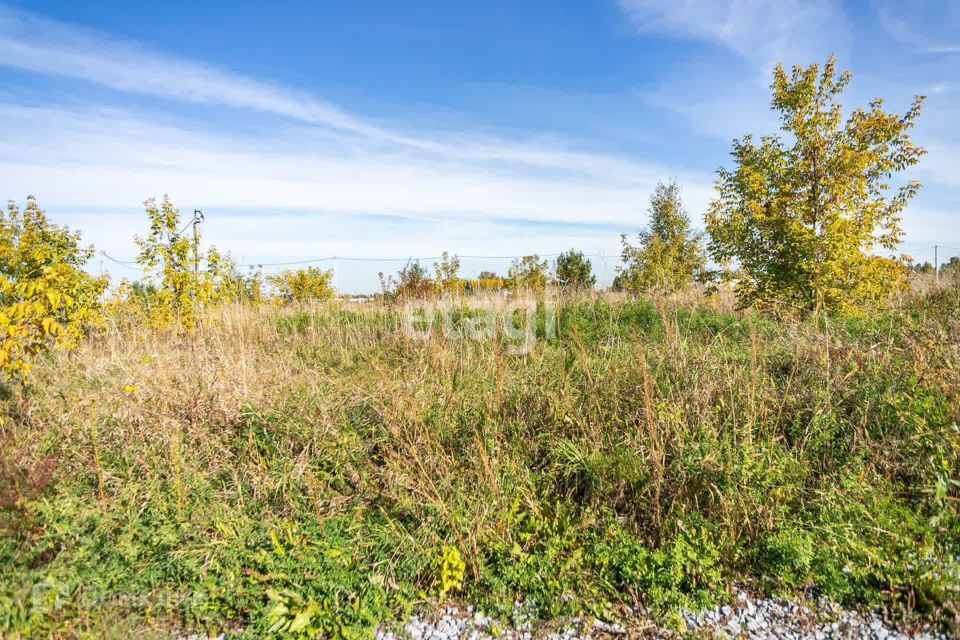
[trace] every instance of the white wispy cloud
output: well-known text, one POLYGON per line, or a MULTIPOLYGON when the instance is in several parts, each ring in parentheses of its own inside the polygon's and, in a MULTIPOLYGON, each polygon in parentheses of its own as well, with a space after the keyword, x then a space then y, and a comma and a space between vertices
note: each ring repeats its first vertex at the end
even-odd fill
POLYGON ((40 74, 80 79, 119 91, 213 106, 247 109, 285 117, 295 121, 353 135, 366 142, 434 154, 447 159, 484 162, 510 162, 532 166, 619 176, 644 182, 645 178, 634 164, 617 158, 558 147, 551 147, 464 132, 441 137, 404 132, 350 113, 336 105, 315 96, 191 60, 165 55, 101 33, 0 6, 0 64, 40 74))
POLYGON ((960 38, 955 27, 960 19, 960 7, 954 2, 947 2, 918 0, 910 3, 894 2, 887 0, 874 0, 875 5, 881 26, 893 39, 909 47, 916 52, 926 54, 951 54, 960 53, 960 38))
POLYGON ((840 5, 832 0, 618 0, 621 8, 640 32, 659 32, 717 43, 764 68, 777 62, 806 64, 821 59, 830 51, 843 52, 849 41, 847 21, 840 5))
MULTIPOLYGON (((102 104, 55 98, 38 106, 26 102, 15 88, 0 93, 0 198, 36 194, 57 222, 82 230, 85 240, 112 255, 130 259, 134 252, 133 235, 145 233, 142 199, 169 193, 185 211, 199 206, 209 213, 204 237, 244 261, 256 263, 310 256, 424 256, 446 250, 463 255, 517 255, 554 252, 574 247, 609 257, 595 260, 600 281, 610 281, 617 259, 618 231, 634 232, 645 223, 647 198, 657 180, 677 176, 686 186, 687 202, 693 212, 703 211, 711 193, 711 176, 617 155, 585 151, 556 138, 508 139, 462 130, 412 131, 368 119, 314 95, 196 62, 159 53, 103 34, 0 7, 0 64, 46 78, 54 88, 57 78, 71 78, 110 88, 102 104), (231 126, 223 111, 238 109, 271 117, 244 117, 242 127, 231 126), (159 97, 147 108, 125 106, 129 95, 159 97), (177 102, 201 105, 201 109, 179 110, 177 102)), ((376 289, 378 271, 393 272, 403 264, 389 261, 337 261, 318 265, 334 269, 340 290, 366 292, 376 289)), ((486 269, 504 272, 510 260, 463 260, 464 274, 486 269)), ((116 277, 138 278, 139 271, 104 260, 104 267, 116 277)))
MULTIPOLYGON (((21 197, 32 192, 62 221, 85 230, 86 239, 115 254, 131 255, 133 234, 144 230, 140 204, 145 197, 170 193, 185 210, 198 206, 212 212, 207 237, 240 256, 383 255, 428 255, 444 249, 464 254, 551 252, 573 247, 616 255, 618 230, 632 232, 645 223, 648 196, 657 180, 675 177, 684 185, 684 198, 696 225, 712 194, 712 175, 652 160, 602 151, 558 137, 495 136, 438 126, 414 128, 370 117, 318 95, 188 59, 171 56, 108 35, 0 6, 0 64, 43 78, 53 89, 43 107, 27 105, 16 85, 0 88, 0 197, 21 197), (57 77, 77 80, 109 89, 95 93, 104 103, 88 104, 56 95, 57 77), (147 108, 125 106, 134 95, 156 97, 147 108), (234 110, 245 110, 243 128, 229 124, 234 110), (183 110, 179 102, 201 107, 183 110)), ((744 59, 741 64, 689 62, 675 78, 651 82, 656 89, 643 95, 643 101, 688 119, 696 133, 727 138, 750 131, 770 131, 766 70, 773 61, 808 63, 843 49, 849 37, 843 12, 830 1, 680 0, 668 4, 646 0, 620 0, 621 7, 638 29, 717 43, 744 59)), ((927 178, 945 184, 958 184, 953 155, 946 143, 930 150, 927 178)), ((393 270, 394 264, 351 268, 354 290, 368 289, 376 280, 376 269, 393 270)), ((925 234, 925 218, 940 220, 946 209, 931 203, 927 212, 906 220, 925 234)), ((950 87, 940 79, 941 95, 950 87)))
POLYGON ((831 51, 842 57, 851 42, 847 20, 838 0, 638 0, 618 0, 620 9, 640 35, 652 34, 711 43, 734 54, 732 61, 729 56, 701 53, 673 63, 672 71, 640 94, 645 104, 668 112, 689 122, 692 131, 705 136, 729 140, 747 133, 765 133, 777 129, 778 122, 769 109, 770 72, 776 63, 804 65, 823 61, 831 51))
MULTIPOLYGON (((0 64, 40 75, 80 79, 125 94, 149 95, 208 107, 188 116, 166 112, 166 100, 133 112, 121 107, 83 104, 32 106, 18 103, 15 93, 0 95, 0 173, 5 197, 36 193, 46 206, 66 213, 86 231, 87 239, 115 253, 128 254, 144 197, 169 193, 184 207, 217 208, 231 218, 213 234, 221 244, 239 253, 267 255, 315 255, 339 250, 328 234, 313 233, 317 219, 359 220, 369 213, 429 220, 429 228, 445 230, 448 250, 477 253, 489 241, 487 252, 520 251, 519 244, 536 240, 527 250, 563 249, 570 240, 594 241, 590 234, 568 228, 527 231, 522 238, 508 228, 515 219, 563 224, 610 223, 630 232, 644 223, 648 196, 657 180, 677 176, 686 186, 687 202, 695 215, 704 209, 711 193, 712 176, 608 154, 578 150, 555 138, 549 144, 442 130, 410 132, 356 115, 319 97, 186 59, 168 56, 107 35, 0 7, 0 64), (278 126, 275 118, 234 130, 217 118, 222 108, 237 108, 287 118, 287 125, 278 126), (130 213, 108 217, 82 213, 99 210, 130 213)), ((424 232, 422 223, 415 233, 396 228, 388 235, 364 234, 366 250, 423 253, 438 236, 424 232)), ((616 233, 606 232, 615 245, 616 233)))
POLYGON ((64 205, 79 202, 117 207, 139 202, 145 195, 170 192, 182 200, 223 207, 265 207, 337 212, 429 216, 471 216, 495 219, 522 219, 546 221, 634 223, 645 214, 646 197, 658 179, 676 175, 687 181, 692 206, 705 207, 711 176, 661 167, 632 165, 628 176, 566 170, 558 172, 519 172, 509 165, 502 167, 456 161, 426 153, 364 145, 321 132, 311 131, 275 136, 264 130, 251 137, 152 124, 123 111, 85 111, 0 105, 7 144, 0 148, 0 165, 6 188, 42 194, 47 202, 64 205))
MULTIPOLYGON (((524 173, 505 167, 445 159, 434 154, 362 143, 335 132, 299 127, 280 131, 214 132, 191 120, 158 124, 156 115, 113 109, 78 109, 0 104, 0 128, 5 144, 0 146, 0 189, 6 197, 36 194, 57 222, 82 230, 85 240, 112 255, 128 258, 134 254, 133 235, 146 232, 141 202, 147 196, 169 193, 186 212, 199 206, 209 213, 204 237, 246 262, 261 262, 263 257, 346 256, 424 256, 443 250, 470 255, 517 255, 554 252, 573 247, 610 256, 600 277, 612 277, 620 231, 633 232, 645 223, 647 197, 657 179, 680 174, 691 211, 701 211, 710 195, 710 176, 671 171, 665 167, 631 171, 629 179, 569 171, 524 173)), ((346 291, 369 292, 376 288, 378 271, 392 272, 403 265, 387 261, 339 263, 338 283, 346 291)), ((482 269, 505 270, 510 260, 464 264, 465 273, 482 269)), ((137 277, 138 272, 105 262, 115 277, 137 277)))
POLYGON ((779 121, 769 105, 770 92, 765 83, 752 76, 746 77, 742 74, 731 73, 729 67, 713 62, 699 62, 680 65, 675 73, 664 79, 653 88, 640 93, 640 98, 648 105, 670 112, 671 117, 681 118, 689 122, 690 130, 699 134, 728 141, 748 133, 761 134, 773 132, 779 128, 779 121))
POLYGON ((196 62, 151 52, 132 43, 110 38, 99 32, 51 20, 29 13, 0 6, 0 64, 39 73, 87 80, 121 91, 214 105, 227 105, 277 114, 307 122, 379 138, 392 138, 391 134, 372 124, 351 116, 329 103, 256 80, 196 62))

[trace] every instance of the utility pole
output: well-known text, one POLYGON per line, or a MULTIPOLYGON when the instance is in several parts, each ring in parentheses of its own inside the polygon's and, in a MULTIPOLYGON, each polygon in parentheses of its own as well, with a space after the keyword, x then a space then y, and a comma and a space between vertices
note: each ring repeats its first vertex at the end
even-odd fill
POLYGON ((938 282, 939 280, 938 256, 938 245, 934 245, 934 263, 935 281, 938 282))
POLYGON ((195 273, 199 273, 199 226, 204 219, 204 216, 201 210, 195 208, 194 213, 194 217, 192 225, 193 227, 194 248, 195 266, 195 273))

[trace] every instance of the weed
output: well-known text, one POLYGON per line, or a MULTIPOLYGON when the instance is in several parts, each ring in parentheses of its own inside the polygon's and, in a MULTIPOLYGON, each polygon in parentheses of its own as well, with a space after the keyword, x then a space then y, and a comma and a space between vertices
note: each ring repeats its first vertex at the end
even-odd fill
MULTIPOLYGON (((584 612, 616 616, 620 604, 639 605, 679 625, 678 611, 716 602, 734 580, 789 594, 814 588, 841 601, 892 606, 949 619, 960 600, 960 395, 957 336, 952 319, 960 298, 936 293, 902 300, 902 306, 873 321, 825 317, 790 325, 712 303, 573 298, 558 307, 556 334, 518 356, 506 340, 408 339, 392 306, 220 306, 203 310, 197 330, 187 335, 116 322, 68 356, 55 353, 37 360, 30 385, 2 398, 4 443, 0 551, 0 635, 101 637, 105 629, 230 631, 240 637, 292 636, 358 637, 428 601, 459 597, 503 615, 561 616, 584 612)), ((468 304, 450 322, 469 320, 468 304)))

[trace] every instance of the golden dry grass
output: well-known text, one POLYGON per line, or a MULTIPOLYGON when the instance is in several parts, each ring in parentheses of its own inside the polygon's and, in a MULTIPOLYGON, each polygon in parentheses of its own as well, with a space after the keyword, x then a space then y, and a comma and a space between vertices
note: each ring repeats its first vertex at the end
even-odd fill
MULTIPOLYGON (((636 598, 664 614, 713 600, 734 580, 752 580, 764 588, 795 590, 811 584, 839 598, 947 611, 956 606, 957 488, 944 480, 960 468, 956 337, 950 288, 902 300, 902 308, 881 318, 788 325, 732 309, 729 296, 649 302, 602 296, 561 302, 557 337, 539 341, 530 353, 514 353, 505 340, 411 339, 403 334, 399 308, 372 304, 296 308, 224 306, 209 310, 191 335, 145 329, 118 319, 80 349, 43 361, 28 389, 5 400, 6 474, 15 480, 19 521, 0 549, 13 570, 2 586, 0 629, 31 628, 78 636, 111 625, 108 615, 81 603, 78 586, 93 583, 123 594, 178 590, 197 596, 154 612, 166 625, 211 628, 236 626, 260 635, 274 623, 268 589, 290 592, 330 608, 316 618, 329 635, 362 628, 436 593, 437 559, 452 547, 466 565, 460 595, 496 606, 519 597, 535 600, 543 616, 609 606, 636 598), (78 604, 51 611, 16 598, 42 575, 52 576, 78 604), (32 486, 31 474, 46 460, 53 470, 43 487, 32 486)), ((492 295, 488 301, 502 313, 507 301, 492 295)))

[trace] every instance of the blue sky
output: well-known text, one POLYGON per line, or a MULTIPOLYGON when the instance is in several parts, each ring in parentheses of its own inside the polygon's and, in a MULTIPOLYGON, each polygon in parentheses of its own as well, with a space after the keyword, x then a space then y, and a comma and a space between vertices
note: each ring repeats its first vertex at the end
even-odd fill
MULTIPOLYGON (((34 193, 57 221, 81 229, 86 239, 122 260, 133 256, 132 235, 144 232, 143 199, 168 193, 185 212, 200 206, 207 214, 206 238, 245 262, 274 262, 317 256, 434 256, 445 250, 466 255, 552 254, 574 246, 593 255, 603 281, 613 274, 621 232, 633 233, 645 224, 647 200, 656 180, 678 178, 695 224, 711 198, 715 170, 726 162, 733 137, 775 130, 768 89, 772 64, 820 62, 832 51, 854 76, 846 104, 861 104, 879 94, 893 110, 904 110, 916 93, 929 96, 914 137, 930 151, 911 175, 925 186, 905 215, 908 253, 932 260, 931 244, 960 247, 960 127, 960 2, 691 0, 598 0, 594 2, 357 2, 0 2, 0 198, 20 199, 34 193)), ((400 263, 341 260, 334 264, 342 290, 372 290, 378 270, 394 271, 400 263)), ((510 260, 465 260, 464 272, 504 267, 510 260)), ((136 276, 115 265, 117 275, 136 276)))

